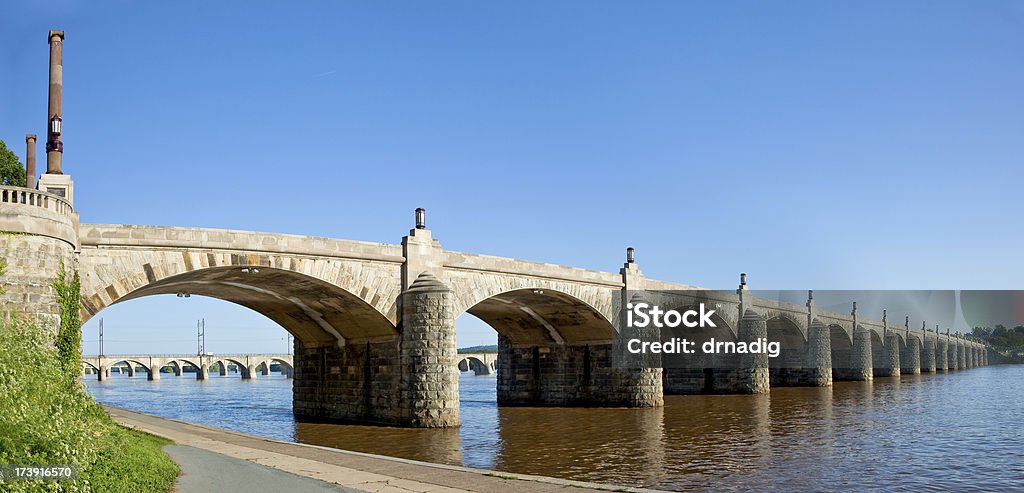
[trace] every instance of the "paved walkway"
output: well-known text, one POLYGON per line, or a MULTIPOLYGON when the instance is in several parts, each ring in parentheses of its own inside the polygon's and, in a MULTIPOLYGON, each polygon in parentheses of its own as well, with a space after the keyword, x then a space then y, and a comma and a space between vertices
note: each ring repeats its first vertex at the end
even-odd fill
POLYGON ((110 415, 119 423, 176 441, 166 449, 181 466, 184 473, 177 485, 177 492, 216 491, 220 493, 264 491, 286 491, 292 493, 311 491, 363 491, 383 493, 406 493, 415 492, 448 493, 483 491, 489 493, 532 492, 651 491, 536 476, 513 474, 422 462, 281 441, 168 419, 105 405, 110 415), (227 456, 222 458, 209 460, 214 455, 227 456))
POLYGON ((168 445, 163 448, 173 460, 178 463, 181 469, 181 474, 175 485, 174 493, 221 492, 243 491, 251 493, 268 491, 283 492, 334 493, 340 492, 355 493, 361 491, 294 474, 289 473, 253 462, 189 446, 175 445, 168 445))

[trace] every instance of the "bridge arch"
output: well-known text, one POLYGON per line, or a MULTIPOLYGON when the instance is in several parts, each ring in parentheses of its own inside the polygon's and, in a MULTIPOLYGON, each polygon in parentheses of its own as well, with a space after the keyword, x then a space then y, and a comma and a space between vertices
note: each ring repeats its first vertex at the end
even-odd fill
POLYGON ((530 344, 535 345, 564 344, 609 343, 614 337, 614 329, 611 322, 597 307, 571 294, 556 289, 534 288, 521 288, 497 292, 456 313, 468 313, 482 320, 513 344, 530 344))
POLYGON ((492 373, 494 369, 493 365, 487 363, 474 356, 465 356, 459 355, 460 359, 457 366, 460 372, 467 372, 472 371, 478 375, 492 373))
POLYGON ((98 373, 99 372, 99 368, 95 365, 88 361, 83 359, 82 361, 83 365, 88 367, 92 369, 96 372, 98 373))
POLYGON ((161 362, 160 367, 156 369, 157 373, 161 373, 163 369, 168 367, 172 367, 175 374, 179 376, 182 372, 182 365, 179 364, 178 361, 171 359, 173 360, 169 360, 161 362))
POLYGON ((205 370, 202 364, 196 360, 183 358, 179 358, 174 362, 181 367, 181 370, 184 371, 186 363, 187 364, 199 370, 205 370))
POLYGON ((141 367, 148 373, 152 372, 151 368, 147 365, 137 360, 131 359, 120 359, 112 362, 110 365, 112 367, 116 366, 122 363, 129 365, 130 367, 129 375, 134 375, 136 368, 141 367))
POLYGON ((800 385, 807 358, 808 347, 807 332, 802 326, 807 324, 805 320, 802 325, 799 320, 786 312, 775 312, 766 320, 767 332, 767 341, 772 342, 778 342, 780 346, 780 354, 775 358, 768 358, 770 385, 775 386, 787 386, 800 385))
MULTIPOLYGON (((182 266, 172 265, 155 267, 148 263, 138 267, 140 272, 109 281, 102 293, 83 291, 84 309, 83 318, 87 320, 105 306, 150 295, 186 293, 220 299, 246 307, 264 315, 280 325, 309 347, 342 344, 349 340, 374 339, 397 337, 394 321, 372 305, 343 287, 295 270, 266 267, 225 266, 197 268, 161 277, 158 273, 173 272, 182 266)), ((83 271, 92 281, 83 284, 97 289, 105 273, 95 269, 83 271)))
POLYGON ((273 357, 262 360, 260 364, 266 365, 266 370, 269 375, 271 363, 272 364, 276 362, 282 369, 282 374, 288 374, 294 371, 294 367, 292 363, 282 358, 273 357))
POLYGON ((207 368, 207 371, 211 371, 211 369, 215 364, 220 363, 227 372, 228 364, 234 364, 238 370, 239 375, 245 376, 248 371, 248 367, 242 362, 234 358, 229 358, 221 357, 217 359, 210 361, 207 368))

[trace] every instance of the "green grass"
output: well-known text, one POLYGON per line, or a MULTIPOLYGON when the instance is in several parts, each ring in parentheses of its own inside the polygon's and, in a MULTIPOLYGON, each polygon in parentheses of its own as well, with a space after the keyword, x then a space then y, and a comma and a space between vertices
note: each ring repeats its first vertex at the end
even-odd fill
POLYGON ((179 472, 179 466, 161 449, 171 441, 136 430, 114 425, 101 440, 102 446, 92 467, 85 471, 83 476, 89 483, 93 491, 107 493, 166 492, 171 488, 179 472))
POLYGON ((78 464, 81 476, 76 481, 16 481, 0 482, 0 492, 40 491, 161 493, 171 490, 179 467, 160 449, 168 441, 117 425, 87 393, 75 373, 67 374, 60 363, 60 357, 53 343, 53 332, 23 320, 13 318, 0 322, 0 463, 34 465, 78 464))

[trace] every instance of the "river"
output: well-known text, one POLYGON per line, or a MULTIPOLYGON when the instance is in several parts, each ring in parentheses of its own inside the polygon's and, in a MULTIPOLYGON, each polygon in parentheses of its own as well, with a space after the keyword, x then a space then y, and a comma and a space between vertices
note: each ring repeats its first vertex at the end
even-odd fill
POLYGON ((242 381, 237 374, 197 381, 191 373, 150 382, 141 370, 135 378, 114 374, 106 383, 86 375, 86 386, 99 402, 162 416, 279 439, 420 460, 589 481, 675 490, 757 491, 770 490, 801 491, 864 489, 887 491, 1011 490, 1024 488, 1024 366, 993 366, 952 373, 876 379, 874 383, 838 382, 831 388, 776 388, 767 396, 667 396, 664 409, 499 408, 496 404, 495 377, 463 373, 460 379, 462 427, 449 431, 296 422, 291 413, 291 381, 277 374, 242 381))

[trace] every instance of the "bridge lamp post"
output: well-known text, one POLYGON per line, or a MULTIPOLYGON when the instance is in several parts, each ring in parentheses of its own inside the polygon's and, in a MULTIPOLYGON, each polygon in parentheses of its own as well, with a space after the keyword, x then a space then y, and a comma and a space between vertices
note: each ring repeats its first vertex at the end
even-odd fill
POLYGON ((626 250, 626 259, 627 263, 631 264, 635 263, 635 249, 632 247, 628 247, 626 250))
POLYGON ((417 208, 415 211, 415 228, 421 230, 425 229, 425 208, 417 208))

